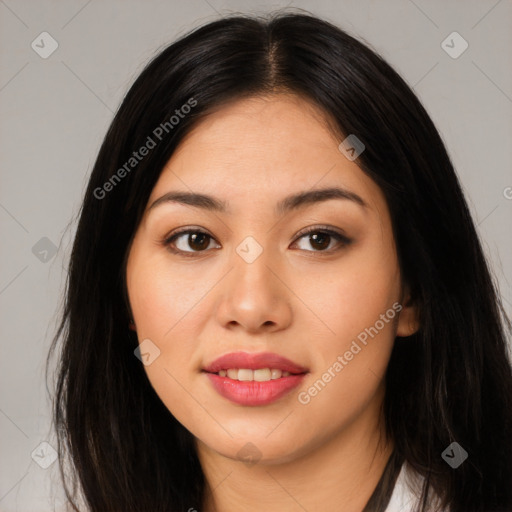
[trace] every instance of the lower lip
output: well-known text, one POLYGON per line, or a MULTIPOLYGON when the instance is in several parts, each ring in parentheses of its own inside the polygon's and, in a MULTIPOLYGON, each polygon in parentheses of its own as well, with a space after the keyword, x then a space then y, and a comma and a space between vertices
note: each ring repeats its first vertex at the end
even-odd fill
POLYGON ((213 373, 207 373, 212 384, 218 393, 225 398, 235 403, 246 406, 260 406, 269 404, 276 401, 288 393, 299 385, 305 376, 305 374, 292 375, 264 382, 252 381, 240 381, 221 376, 213 373))

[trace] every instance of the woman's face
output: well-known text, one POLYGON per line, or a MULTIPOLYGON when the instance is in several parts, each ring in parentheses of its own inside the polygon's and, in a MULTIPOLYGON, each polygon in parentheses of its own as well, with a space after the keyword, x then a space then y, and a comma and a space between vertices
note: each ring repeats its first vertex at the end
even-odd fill
POLYGON ((319 111, 307 101, 293 96, 279 95, 236 101, 204 119, 183 142, 160 174, 132 243, 127 266, 127 288, 138 337, 146 363, 144 368, 154 389, 171 413, 198 439, 202 448, 235 459, 257 458, 263 463, 292 461, 344 435, 355 424, 365 433, 376 428, 384 391, 383 379, 396 334, 405 337, 415 330, 414 312, 405 304, 390 217, 384 197, 378 186, 338 149, 339 143, 327 129, 319 111), (213 199, 184 200, 187 194, 202 194, 213 199), (339 189, 338 193, 312 195, 322 189, 339 189), (184 194, 173 200, 165 194, 184 194), (191 231, 174 237, 178 230, 191 231))

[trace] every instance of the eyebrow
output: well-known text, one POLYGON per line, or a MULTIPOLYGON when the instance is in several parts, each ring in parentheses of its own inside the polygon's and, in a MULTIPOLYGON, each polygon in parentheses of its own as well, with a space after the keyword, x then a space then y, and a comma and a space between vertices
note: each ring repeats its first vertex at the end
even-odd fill
MULTIPOLYGON (((297 193, 286 197, 277 203, 275 209, 276 215, 281 215, 308 205, 334 199, 345 200, 351 201, 364 208, 368 207, 367 203, 358 195, 351 191, 338 187, 332 187, 321 189, 314 189, 297 193)), ((148 212, 160 205, 171 202, 190 206, 220 213, 230 213, 227 202, 206 194, 176 191, 172 191, 165 194, 153 202, 148 209, 148 212)))

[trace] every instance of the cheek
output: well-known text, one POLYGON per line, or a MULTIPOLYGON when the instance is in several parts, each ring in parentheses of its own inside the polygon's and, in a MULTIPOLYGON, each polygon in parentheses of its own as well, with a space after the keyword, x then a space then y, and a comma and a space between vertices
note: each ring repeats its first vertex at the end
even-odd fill
POLYGON ((304 401, 311 399, 311 409, 320 415, 332 409, 333 404, 343 404, 336 414, 342 417, 352 414, 368 403, 379 387, 385 374, 394 341, 399 310, 400 280, 398 265, 393 248, 384 246, 379 235, 373 244, 368 242, 364 248, 348 255, 332 273, 330 279, 318 272, 317 280, 307 280, 317 284, 309 289, 309 302, 322 321, 330 330, 324 329, 324 335, 315 337, 314 372, 300 391, 305 392, 304 401))
POLYGON ((336 344, 343 344, 348 339, 357 336, 360 332, 374 324, 400 297, 400 277, 397 262, 393 254, 385 254, 382 247, 368 246, 367 250, 354 252, 334 266, 328 274, 322 269, 307 278, 303 285, 302 295, 305 303, 309 305, 323 323, 329 329, 325 331, 328 338, 336 344))
POLYGON ((207 291, 208 283, 192 278, 186 274, 176 272, 163 255, 149 254, 142 251, 135 252, 128 268, 128 287, 129 297, 136 326, 139 344, 148 339, 158 347, 159 354, 152 364, 144 367, 149 379, 155 390, 169 408, 174 408, 176 404, 166 403, 174 397, 182 397, 183 391, 179 383, 186 385, 186 381, 189 377, 186 372, 190 367, 197 345, 199 324, 195 320, 201 312, 201 299, 207 291))
POLYGON ((173 357, 173 364, 167 363, 165 359, 169 354, 165 353, 149 366, 144 367, 148 379, 155 392, 170 413, 195 436, 210 436, 214 434, 222 436, 223 432, 209 414, 208 404, 203 405, 203 400, 194 383, 189 380, 184 369, 188 360, 178 361, 173 357))
POLYGON ((330 299, 326 300, 321 312, 322 320, 333 330, 327 336, 317 337, 315 343, 313 372, 298 392, 298 401, 304 408, 303 420, 312 430, 317 423, 328 425, 334 429, 349 423, 362 412, 381 390, 383 381, 394 342, 398 315, 392 281, 368 282, 369 286, 361 286, 363 276, 354 275, 330 291, 330 299))
POLYGON ((170 264, 165 254, 152 255, 148 254, 146 258, 142 253, 139 259, 134 261, 130 282, 129 294, 138 331, 148 337, 152 337, 164 343, 177 332, 182 333, 183 329, 189 324, 190 315, 196 315, 196 309, 201 303, 201 299, 212 285, 208 279, 198 279, 198 273, 190 268, 190 272, 182 269, 178 270, 170 264), (144 264, 139 263, 144 260, 144 264))
MULTIPOLYGON (((197 322, 193 321, 201 304, 200 299, 206 292, 198 282, 186 274, 175 272, 164 256, 146 255, 142 250, 139 254, 135 253, 129 269, 128 292, 136 325, 139 344, 149 338, 159 349, 159 355, 149 365, 145 365, 144 369, 151 385, 168 410, 180 421, 188 426, 205 422, 204 411, 190 397, 186 391, 191 388, 190 366, 197 346, 197 322)), ((209 283, 204 283, 205 288, 209 283)))

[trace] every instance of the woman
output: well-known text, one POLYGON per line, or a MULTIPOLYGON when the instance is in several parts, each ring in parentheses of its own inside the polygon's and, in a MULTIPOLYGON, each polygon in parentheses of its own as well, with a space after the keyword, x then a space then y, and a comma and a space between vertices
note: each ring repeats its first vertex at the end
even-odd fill
POLYGON ((63 341, 54 409, 63 479, 67 454, 75 475, 73 492, 66 490, 72 509, 78 510, 77 487, 87 511, 297 510, 486 512, 512 510, 512 377, 504 329, 508 326, 454 169, 436 129, 411 89, 377 54, 330 23, 309 15, 280 13, 265 19, 237 15, 202 26, 162 51, 137 78, 115 116, 98 155, 84 199, 70 263, 65 310, 52 350, 61 334, 63 341))

